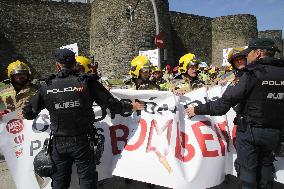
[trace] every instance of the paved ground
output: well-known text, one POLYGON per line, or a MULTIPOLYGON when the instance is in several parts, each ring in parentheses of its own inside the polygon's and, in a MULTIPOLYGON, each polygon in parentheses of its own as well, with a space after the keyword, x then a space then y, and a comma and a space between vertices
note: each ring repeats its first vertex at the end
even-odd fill
MULTIPOLYGON (((151 187, 148 187, 146 183, 141 182, 137 182, 135 181, 130 184, 125 184, 124 179, 125 178, 115 177, 114 178, 103 180, 105 181, 100 182, 99 189, 148 189, 151 187)), ((0 189, 16 189, 16 188, 8 171, 5 161, 1 160, 0 161, 0 189)), ((215 187, 209 189, 238 189, 237 185, 237 181, 236 177, 232 176, 227 176, 227 178, 225 182, 215 187)), ((283 189, 284 185, 282 184, 276 183, 274 189, 283 189)), ((167 189, 167 188, 159 186, 156 186, 155 189, 167 189)))
POLYGON ((6 165, 5 161, 1 160, 0 161, 0 189, 16 189, 15 185, 8 171, 7 165, 6 165))

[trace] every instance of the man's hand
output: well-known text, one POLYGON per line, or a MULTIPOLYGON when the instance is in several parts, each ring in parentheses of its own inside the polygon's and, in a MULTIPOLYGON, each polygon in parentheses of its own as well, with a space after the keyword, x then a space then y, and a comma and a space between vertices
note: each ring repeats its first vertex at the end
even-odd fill
POLYGON ((22 120, 24 119, 23 112, 22 111, 18 111, 18 113, 17 113, 19 118, 22 120))
POLYGON ((173 93, 177 96, 182 96, 186 93, 184 91, 180 90, 175 90, 174 88, 173 93))
POLYGON ((190 118, 196 115, 195 112, 194 108, 195 108, 194 104, 192 107, 188 107, 188 108, 184 110, 186 111, 184 111, 186 115, 190 118))
POLYGON ((229 82, 227 80, 223 79, 224 80, 219 80, 218 83, 219 85, 223 86, 227 84, 229 82))
POLYGON ((145 103, 143 102, 132 102, 133 109, 132 107, 133 111, 142 110, 144 109, 145 105, 145 103))

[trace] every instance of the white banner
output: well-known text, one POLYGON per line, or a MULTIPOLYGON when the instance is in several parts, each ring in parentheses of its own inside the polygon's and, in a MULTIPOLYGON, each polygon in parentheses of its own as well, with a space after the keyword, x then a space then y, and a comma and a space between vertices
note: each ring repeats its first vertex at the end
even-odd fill
POLYGON ((60 47, 60 49, 64 49, 65 48, 70 50, 74 52, 76 57, 77 55, 78 57, 78 47, 77 43, 73 43, 75 44, 71 44, 60 47))
MULTIPOLYGON (((185 117, 184 109, 192 104, 204 103, 210 99, 213 100, 222 94, 223 88, 216 86, 208 90, 202 88, 180 97, 174 95, 170 92, 156 91, 114 90, 112 94, 118 98, 131 101, 138 99, 147 103, 144 111, 114 115, 107 111, 101 111, 98 106, 93 106, 97 121, 96 126, 104 129, 104 134, 106 138, 104 155, 101 160, 101 165, 97 167, 100 180, 115 175, 172 188, 181 189, 189 188, 200 189, 212 187, 221 184, 226 174, 234 174, 233 162, 236 156, 234 146, 236 127, 232 124, 235 113, 231 109, 226 115, 217 117, 209 116, 196 116, 191 119, 185 117)), ((13 112, 4 116, 0 123, 0 149, 4 154, 10 171, 18 189, 40 189, 39 184, 46 189, 50 189, 50 178, 42 181, 36 179, 33 170, 33 160, 36 154, 41 150, 44 139, 49 137, 49 111, 43 110, 36 120, 30 121, 26 120, 22 121, 17 118, 17 113, 13 112)), ((283 158, 276 162, 276 171, 277 181, 284 183, 283 158)), ((70 188, 75 189, 79 188, 77 175, 73 174, 70 188)), ((76 167, 72 173, 76 172, 76 167)))
POLYGON ((139 51, 139 55, 144 56, 146 56, 149 60, 154 66, 158 66, 158 49, 155 49, 155 50, 139 51))

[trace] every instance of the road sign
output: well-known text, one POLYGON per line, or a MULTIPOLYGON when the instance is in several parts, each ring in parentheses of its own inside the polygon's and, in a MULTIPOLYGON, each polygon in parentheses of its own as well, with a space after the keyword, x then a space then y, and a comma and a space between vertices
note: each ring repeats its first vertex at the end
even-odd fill
POLYGON ((161 32, 155 36, 155 45, 159 48, 164 48, 164 38, 162 32, 161 32))

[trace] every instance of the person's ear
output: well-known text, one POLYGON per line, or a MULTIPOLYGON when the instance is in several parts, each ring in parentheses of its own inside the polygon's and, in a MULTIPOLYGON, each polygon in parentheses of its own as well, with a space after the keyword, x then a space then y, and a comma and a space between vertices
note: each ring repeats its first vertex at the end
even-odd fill
POLYGON ((256 58, 258 59, 262 57, 262 53, 264 53, 259 49, 257 50, 256 51, 256 58))

